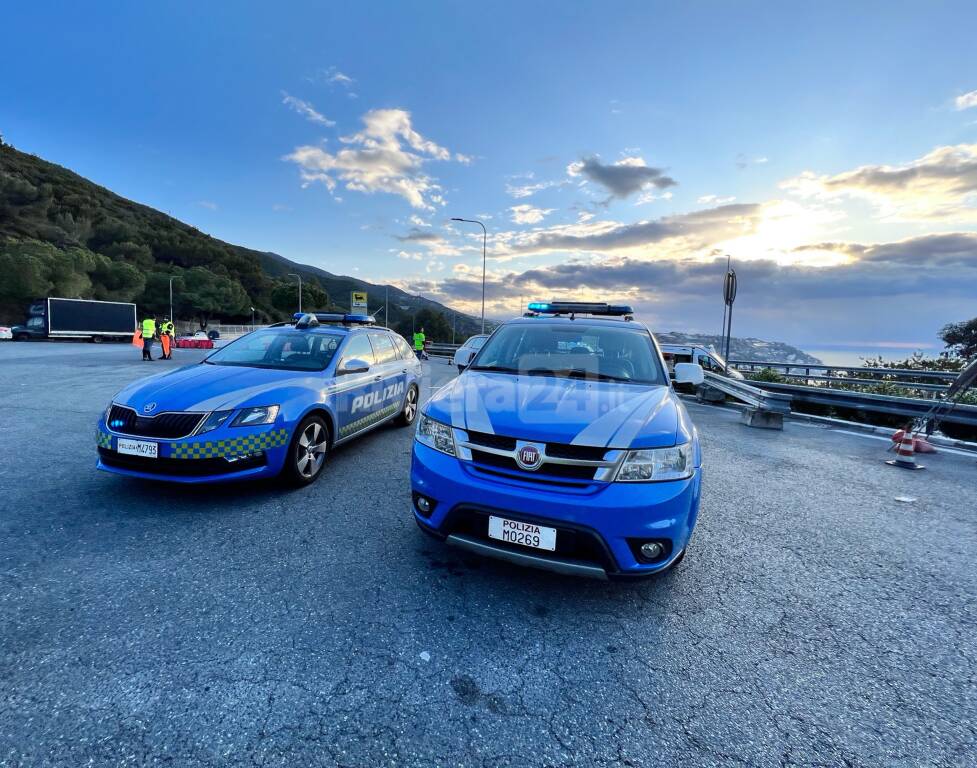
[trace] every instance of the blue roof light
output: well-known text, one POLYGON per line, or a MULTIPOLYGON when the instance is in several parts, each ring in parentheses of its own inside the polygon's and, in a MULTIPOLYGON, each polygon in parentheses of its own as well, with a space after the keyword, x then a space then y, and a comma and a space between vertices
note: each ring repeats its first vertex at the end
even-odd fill
POLYGON ((294 313, 293 318, 297 323, 301 322, 304 317, 314 318, 319 323, 341 323, 345 325, 357 324, 368 325, 376 324, 374 316, 363 314, 337 313, 294 313))
POLYGON ((633 315, 633 308, 627 305, 610 305, 606 303, 594 302, 559 301, 533 302, 528 304, 528 309, 532 312, 551 314, 584 314, 598 316, 628 316, 633 315))

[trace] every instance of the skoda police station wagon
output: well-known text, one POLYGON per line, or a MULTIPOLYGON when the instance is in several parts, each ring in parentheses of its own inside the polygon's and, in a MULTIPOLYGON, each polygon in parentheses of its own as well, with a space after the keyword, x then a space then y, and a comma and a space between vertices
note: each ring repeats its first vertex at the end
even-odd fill
POLYGON ((202 362, 133 383, 117 394, 97 424, 98 468, 122 475, 186 483, 202 483, 282 475, 298 484, 312 483, 320 474, 330 449, 390 420, 407 427, 414 422, 418 407, 421 365, 405 340, 393 331, 373 326, 372 316, 317 313, 296 315, 294 324, 282 324, 248 334, 209 355, 202 362))
MULTIPOLYGON (((411 471, 413 514, 423 531, 469 551, 563 573, 615 579, 666 571, 684 557, 697 518, 701 483, 701 454, 696 430, 673 388, 658 345, 648 329, 634 320, 630 307, 580 302, 530 303, 528 315, 506 322, 491 335, 462 374, 437 392, 423 407, 416 428, 411 471)), ((702 383, 702 367, 692 363, 675 365, 676 382, 702 383)))

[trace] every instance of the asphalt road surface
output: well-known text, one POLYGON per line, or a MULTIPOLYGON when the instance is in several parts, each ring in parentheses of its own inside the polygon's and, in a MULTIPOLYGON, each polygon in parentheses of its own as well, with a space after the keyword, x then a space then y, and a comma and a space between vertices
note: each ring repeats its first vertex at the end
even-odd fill
MULTIPOLYGON (((706 470, 700 523, 684 564, 667 576, 636 584, 601 583, 560 577, 468 556, 424 537, 410 519, 408 478, 410 431, 385 427, 333 454, 323 478, 310 488, 291 492, 271 483, 201 489, 142 483, 95 472, 94 423, 114 391, 147 371, 198 360, 202 353, 176 350, 173 363, 143 363, 129 346, 4 343, 0 356, 0 765, 521 766, 795 765, 970 766, 977 764, 977 628, 977 466, 972 458, 948 454, 926 457, 927 471, 913 473, 884 466, 883 442, 792 422, 781 433, 747 429, 732 410, 689 405, 702 436, 706 470)), ((424 393, 451 377, 450 365, 431 362, 424 393)))

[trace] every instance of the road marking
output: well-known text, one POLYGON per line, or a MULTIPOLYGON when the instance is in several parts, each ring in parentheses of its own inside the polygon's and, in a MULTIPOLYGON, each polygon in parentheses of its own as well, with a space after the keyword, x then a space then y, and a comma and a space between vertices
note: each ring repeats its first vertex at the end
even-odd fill
MULTIPOLYGON (((890 438, 882 436, 853 431, 834 429, 829 431, 887 442, 892 442, 890 438)), ((973 458, 977 455, 975 452, 956 449, 935 445, 937 453, 947 453, 973 458)))

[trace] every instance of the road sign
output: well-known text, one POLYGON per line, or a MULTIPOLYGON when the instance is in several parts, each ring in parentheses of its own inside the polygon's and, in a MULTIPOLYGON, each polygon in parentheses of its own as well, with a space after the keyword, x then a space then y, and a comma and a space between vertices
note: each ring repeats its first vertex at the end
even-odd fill
POLYGON ((724 282, 724 300, 727 305, 731 305, 735 301, 737 289, 737 280, 735 270, 728 268, 724 282))
POLYGON ((368 296, 366 292, 354 291, 351 294, 351 313, 356 314, 368 314, 368 296))

